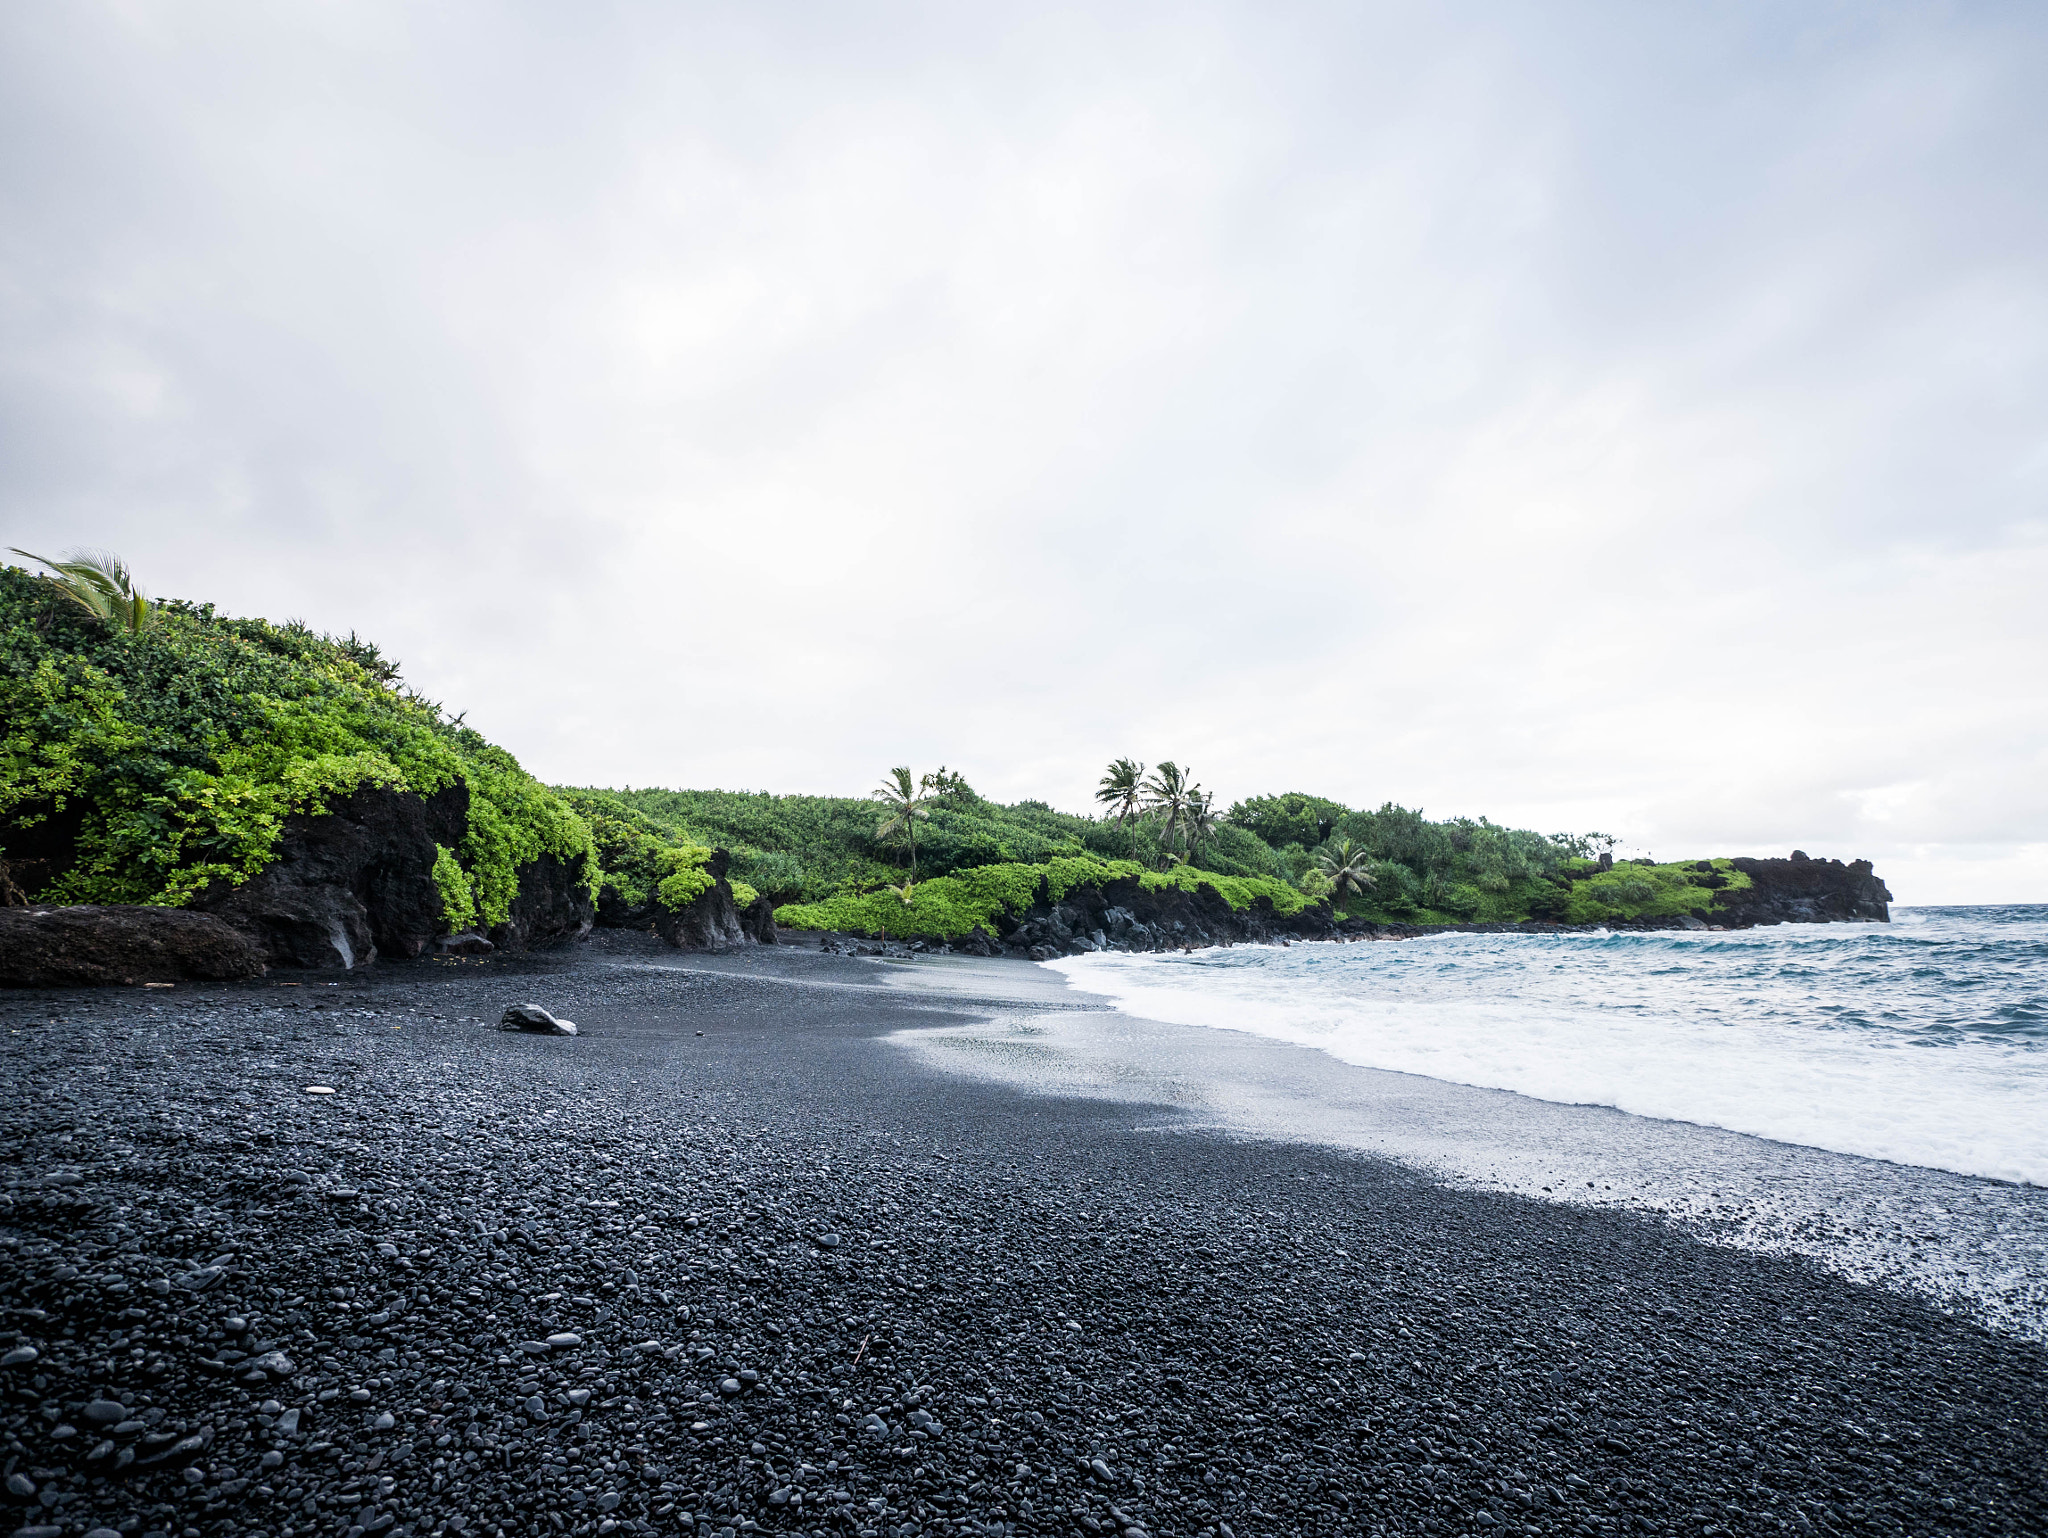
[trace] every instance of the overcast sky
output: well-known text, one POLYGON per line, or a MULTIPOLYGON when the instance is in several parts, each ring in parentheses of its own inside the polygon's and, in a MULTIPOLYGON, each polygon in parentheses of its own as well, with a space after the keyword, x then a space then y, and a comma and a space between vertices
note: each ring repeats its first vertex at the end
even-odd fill
POLYGON ((1177 758, 1226 799, 1289 788, 1553 829, 1609 829, 1638 852, 1869 855, 1904 902, 2048 901, 2048 175, 2048 11, 2030 4, 949 5, 265 4, 17 4, 0 11, 0 545, 114 547, 160 592, 377 639, 408 676, 552 781, 861 793, 894 763, 959 768, 982 793, 1082 809, 1108 757, 1177 758))

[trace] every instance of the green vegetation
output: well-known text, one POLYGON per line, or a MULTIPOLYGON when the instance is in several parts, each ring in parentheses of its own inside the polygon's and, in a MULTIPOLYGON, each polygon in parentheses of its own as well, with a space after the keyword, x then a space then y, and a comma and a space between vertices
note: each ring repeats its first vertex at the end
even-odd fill
POLYGON ((996 932, 998 914, 1021 914, 1043 894, 1055 902, 1077 887, 1134 877, 1147 889, 1214 887, 1233 908, 1242 910, 1265 896, 1281 914, 1293 914, 1308 906, 1310 899, 1293 885, 1271 877, 1229 877, 1184 866, 1157 872, 1133 861, 1063 855, 1035 864, 1009 862, 982 866, 904 886, 839 894, 818 903, 785 905, 777 910, 777 921, 787 927, 955 939, 969 934, 978 926, 996 932))
POLYGON ((713 878, 706 869, 714 849, 664 827, 604 791, 566 790, 557 794, 589 828, 601 873, 597 899, 602 909, 614 903, 631 910, 656 905, 678 911, 713 886, 713 878))
POLYGON ((563 799, 525 774, 511 757, 397 684, 397 668, 364 641, 319 636, 303 625, 221 617, 209 606, 144 600, 117 560, 93 568, 134 601, 108 615, 81 596, 80 562, 57 567, 56 579, 0 567, 0 854, 32 898, 44 901, 183 905, 214 882, 237 886, 272 860, 288 814, 320 812, 360 787, 378 786, 430 794, 465 783, 471 800, 467 835, 434 869, 449 926, 503 923, 517 890, 516 869, 546 853, 564 861, 595 889, 599 873, 589 830, 563 799))
POLYGON ((1675 917, 1709 908, 1718 889, 1741 890, 1751 886, 1751 879, 1725 859, 1659 864, 1646 860, 1617 862, 1610 871, 1601 872, 1589 861, 1573 861, 1571 892, 1564 911, 1564 920, 1574 923, 1598 923, 1625 918, 1675 917))
POLYGON ((125 563, 108 551, 71 551, 64 561, 54 561, 14 547, 13 552, 46 567, 53 587, 111 630, 138 633, 155 625, 157 609, 133 578, 125 563))
POLYGON ((1604 835, 1546 835, 1463 817, 1437 821, 1389 802, 1369 811, 1300 792, 1247 798, 1218 814, 1213 798, 1175 761, 1114 760, 1095 795, 1100 817, 1061 814, 1039 800, 997 805, 945 768, 919 777, 898 767, 869 798, 708 791, 548 789, 511 757, 400 684, 397 666, 362 639, 319 636, 301 624, 221 617, 211 606, 150 601, 117 558, 74 555, 42 575, 0 567, 0 854, 7 877, 37 901, 184 904, 214 883, 240 884, 274 857, 287 815, 320 812, 365 786, 433 793, 466 785, 469 826, 458 848, 437 847, 433 874, 448 929, 503 923, 517 894, 517 871, 546 853, 570 865, 605 912, 680 909, 710 889, 713 849, 729 850, 732 891, 743 905, 765 894, 788 925, 954 938, 1084 884, 1134 877, 1148 887, 1213 888, 1236 909, 1266 898, 1284 915, 1325 899, 1351 918, 1418 923, 1544 919, 1586 924, 1708 910, 1717 891, 1750 884, 1728 861, 1596 863, 1615 841, 1604 835))
POLYGON ((1330 848, 1320 851, 1315 855, 1312 873, 1319 878, 1319 887, 1338 902, 1361 896, 1377 886, 1377 877, 1372 873, 1370 852, 1356 846, 1349 837, 1336 840, 1330 848))
POLYGON ((1143 778, 1146 766, 1127 757, 1121 757, 1112 761, 1095 794, 1095 800, 1105 808, 1105 815, 1112 813, 1120 826, 1139 813, 1144 799, 1143 778))
POLYGON ((1598 922, 1674 915, 1709 908, 1716 890, 1749 884, 1726 861, 1653 865, 1626 861, 1603 873, 1591 856, 1615 842, 1605 835, 1546 835, 1465 817, 1438 821, 1391 803, 1369 811, 1303 793, 1247 798, 1220 815, 1186 770, 1167 760, 1152 769, 1126 757, 1111 763, 1096 795, 1101 817, 1062 814, 1035 800, 1005 806, 981 798, 959 776, 890 775, 882 820, 872 799, 647 789, 563 792, 599 829, 608 873, 615 859, 589 797, 633 815, 648 833, 680 845, 729 849, 736 879, 772 898, 784 925, 953 938, 1031 906, 1040 876, 1047 876, 1056 899, 1077 871, 1094 881, 1139 872, 1148 884, 1213 885, 1236 907, 1267 894, 1284 913, 1327 898, 1342 915, 1381 922, 1598 922), (909 831, 915 828, 917 869, 909 867, 909 831))
POLYGON ((888 815, 876 826, 876 842, 885 844, 900 840, 908 845, 910 878, 914 882, 917 868, 916 847, 917 824, 930 818, 930 804, 938 788, 950 783, 943 767, 936 775, 928 774, 916 782, 908 766, 896 766, 871 795, 871 799, 881 802, 888 815))

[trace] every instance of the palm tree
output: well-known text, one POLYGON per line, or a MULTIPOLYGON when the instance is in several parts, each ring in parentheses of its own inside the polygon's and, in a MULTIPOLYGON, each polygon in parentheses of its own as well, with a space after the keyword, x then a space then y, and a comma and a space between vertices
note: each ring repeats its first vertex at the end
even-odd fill
POLYGON ((915 884, 913 880, 907 880, 900 885, 889 885, 885 888, 893 895, 897 896, 902 904, 907 907, 911 905, 914 896, 915 884))
POLYGON ((1203 798, 1201 790, 1178 765, 1171 761, 1162 761, 1142 785, 1144 813, 1160 818, 1160 837, 1162 846, 1170 851, 1185 837, 1187 820, 1193 803, 1203 798))
POLYGON ((1197 790, 1191 794, 1183 819, 1190 863, 1197 856, 1201 847, 1215 835, 1223 820, 1214 808, 1213 796, 1197 790))
POLYGON ((71 550, 64 561, 54 561, 11 546, 12 552, 47 567, 56 575, 45 577, 63 593, 114 630, 134 634, 148 630, 155 625, 159 613, 120 558, 107 551, 71 550))
POLYGON ((1121 757, 1111 761, 1094 797, 1109 811, 1114 811, 1119 827, 1139 811, 1144 793, 1143 778, 1146 766, 1127 757, 1121 757))
POLYGON ((879 787, 871 793, 871 798, 884 804, 889 814, 877 827, 876 839, 884 843, 904 838, 909 847, 911 877, 914 882, 916 871, 915 835, 917 822, 929 819, 929 775, 924 786, 918 783, 907 766, 899 766, 891 770, 879 787))
POLYGON ((1371 855, 1368 850, 1355 846, 1349 838, 1339 839, 1333 849, 1316 854, 1314 867, 1330 884, 1329 891, 1333 902, 1342 902, 1351 895, 1360 894, 1376 885, 1376 878, 1370 870, 1371 855))

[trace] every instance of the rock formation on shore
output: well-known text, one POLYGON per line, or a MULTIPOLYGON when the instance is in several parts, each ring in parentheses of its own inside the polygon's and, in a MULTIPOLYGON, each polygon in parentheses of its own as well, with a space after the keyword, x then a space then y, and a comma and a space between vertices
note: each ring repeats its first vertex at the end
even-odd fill
POLYGON ((1838 860, 1810 858, 1804 851, 1795 850, 1788 859, 1738 858, 1729 863, 1752 879, 1750 888, 1718 892, 1710 918, 1727 927, 1849 921, 1889 922, 1890 893, 1867 859, 1844 863, 1838 860))
MULTIPOLYGON (((776 941, 773 907, 765 897, 737 903, 722 850, 704 867, 711 886, 680 909, 607 900, 594 908, 571 871, 548 854, 519 868, 520 887, 507 921, 480 935, 445 936, 433 870, 436 846, 462 838, 467 792, 460 786, 432 797, 367 788, 345 798, 327 816, 291 818, 276 862, 240 887, 202 895, 192 910, 128 907, 0 908, 0 984, 28 987, 259 976, 266 966, 348 969, 382 958, 515 950, 582 937, 594 926, 652 931, 679 950, 718 950, 776 941)), ((954 945, 969 954, 1050 958, 1101 950, 1151 951, 1355 936, 1396 937, 1437 932, 1554 932, 1574 927, 1550 923, 1419 925, 1340 920, 1324 902, 1284 916, 1265 897, 1236 910, 1211 887, 1154 889, 1128 878, 1073 888, 1055 902, 1047 897, 954 945)), ((1868 861, 1816 860, 1797 850, 1788 859, 1735 859, 1750 886, 1719 891, 1705 914, 1615 922, 1597 927, 1651 930, 1888 920, 1891 895, 1868 861)))
POLYGON ((774 944, 773 904, 759 896, 743 908, 737 900, 729 878, 730 856, 726 850, 714 850, 702 870, 711 880, 710 888, 680 908, 670 909, 651 893, 639 903, 623 901, 610 887, 601 890, 595 912, 595 925, 604 928, 652 931, 679 949, 716 951, 756 943, 774 944))
POLYGON ((215 916, 167 908, 139 906, 74 907, 35 905, 0 907, 0 986, 65 986, 236 979, 263 975, 265 968, 260 949, 244 933, 215 916))
MULTIPOLYGON (((453 847, 465 836, 469 811, 469 789, 459 784, 432 796, 367 787, 335 801, 327 815, 289 817, 275 861, 242 885, 203 892, 193 908, 216 915, 248 936, 271 966, 352 969, 380 957, 413 958, 431 951, 443 933, 443 901, 433 877, 438 845, 453 847)), ((560 860, 544 854, 518 868, 518 890, 506 922, 490 927, 486 937, 493 948, 517 950, 587 933, 594 919, 589 899, 560 860)))

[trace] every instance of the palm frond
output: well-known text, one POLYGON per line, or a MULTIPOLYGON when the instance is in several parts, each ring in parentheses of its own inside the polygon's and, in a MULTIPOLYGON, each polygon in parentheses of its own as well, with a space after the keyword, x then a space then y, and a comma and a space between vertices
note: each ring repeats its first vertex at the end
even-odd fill
POLYGON ((136 582, 129 568, 117 555, 105 550, 73 550, 60 562, 14 547, 11 552, 43 565, 53 575, 45 576, 56 588, 111 628, 136 634, 152 627, 158 617, 156 607, 136 582))

